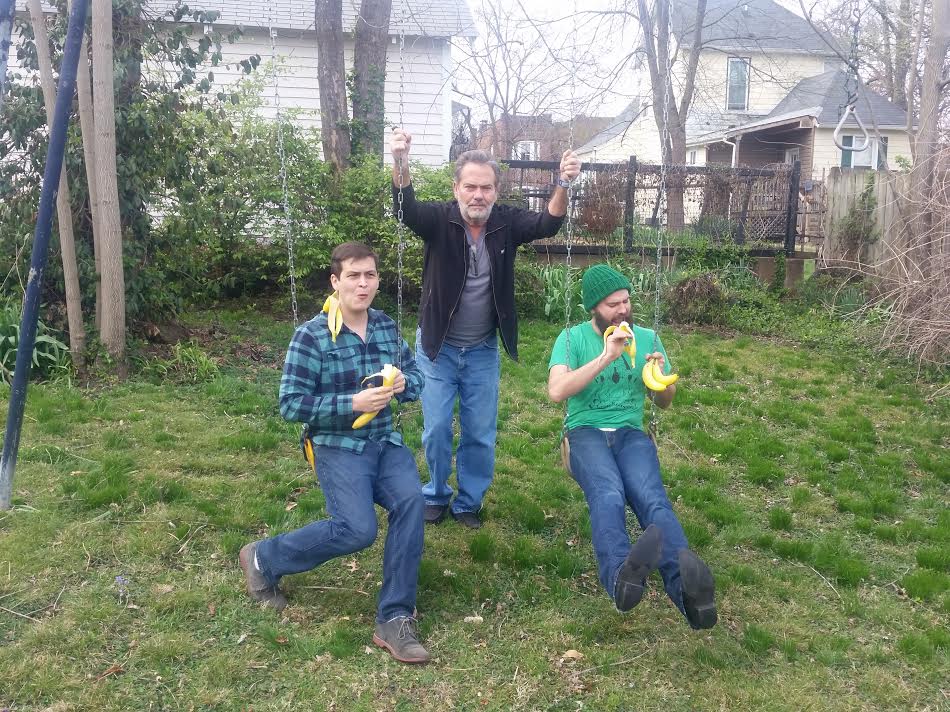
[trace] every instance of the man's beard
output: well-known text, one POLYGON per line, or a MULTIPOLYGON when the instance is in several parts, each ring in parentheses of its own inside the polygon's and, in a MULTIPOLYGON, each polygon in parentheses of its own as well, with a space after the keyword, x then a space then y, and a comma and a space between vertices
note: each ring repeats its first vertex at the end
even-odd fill
POLYGON ((472 207, 466 206, 462 211, 462 216, 469 224, 476 225, 482 225, 488 222, 492 209, 493 205, 486 205, 484 206, 474 206, 474 209, 480 211, 484 211, 484 217, 479 216, 477 217, 471 214, 472 207))
MULTIPOLYGON (((600 316, 598 312, 594 311, 593 314, 594 321, 597 328, 601 334, 610 326, 615 324, 611 321, 600 316)), ((630 314, 629 313, 620 321, 630 321, 630 314)))

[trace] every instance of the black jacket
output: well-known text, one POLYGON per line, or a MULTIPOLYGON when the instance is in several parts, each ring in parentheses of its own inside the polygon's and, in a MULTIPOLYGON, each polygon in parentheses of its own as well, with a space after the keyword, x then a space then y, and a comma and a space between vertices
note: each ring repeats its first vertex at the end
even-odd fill
MULTIPOLYGON (((450 321, 460 300, 467 273, 467 245, 463 221, 457 202, 417 202, 411 185, 403 190, 403 222, 425 242, 422 288, 419 318, 422 334, 422 348, 430 360, 436 359, 449 329, 450 321)), ((539 213, 495 203, 485 229, 484 239, 489 252, 493 301, 502 342, 510 357, 517 361, 517 315, 515 309, 515 260, 518 246, 531 241, 555 235, 564 220, 544 211, 539 213)), ((398 191, 393 187, 394 207, 397 203, 398 191)))

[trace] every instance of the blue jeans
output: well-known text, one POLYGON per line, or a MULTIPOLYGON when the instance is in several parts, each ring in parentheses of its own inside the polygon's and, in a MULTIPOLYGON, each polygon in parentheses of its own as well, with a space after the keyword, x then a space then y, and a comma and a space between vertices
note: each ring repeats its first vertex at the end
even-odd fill
MULTIPOLYGON (((455 400, 459 400, 460 439, 456 455, 456 469, 459 492, 452 505, 452 512, 477 512, 481 507, 484 495, 492 481, 494 473, 500 364, 497 336, 493 334, 488 340, 474 346, 458 348, 444 343, 435 361, 430 361, 420 346, 416 351, 416 360, 426 380, 421 397, 423 407, 424 425, 422 440, 430 478, 422 491, 427 504, 445 505, 452 501, 453 490, 447 483, 452 470, 453 428, 455 400)), ((421 332, 417 331, 416 343, 421 345, 421 332)))
POLYGON ((275 586, 282 576, 310 570, 331 559, 361 550, 373 544, 377 535, 377 521, 374 502, 387 510, 389 524, 383 560, 383 584, 379 597, 377 621, 384 622, 399 616, 412 616, 415 609, 418 572, 423 549, 423 510, 424 506, 415 459, 408 448, 387 443, 368 442, 362 454, 326 446, 315 446, 316 470, 330 517, 260 542, 257 548, 257 559, 264 577, 275 586))
POLYGON ((642 529, 654 524, 662 531, 663 543, 659 569, 669 598, 685 616, 677 552, 688 547, 687 540, 664 489, 655 444, 645 433, 633 428, 622 428, 609 433, 593 427, 579 427, 569 431, 571 473, 584 492, 590 513, 592 539, 599 570, 599 579, 609 594, 613 596, 617 575, 631 547, 626 525, 626 504, 631 507, 642 529))

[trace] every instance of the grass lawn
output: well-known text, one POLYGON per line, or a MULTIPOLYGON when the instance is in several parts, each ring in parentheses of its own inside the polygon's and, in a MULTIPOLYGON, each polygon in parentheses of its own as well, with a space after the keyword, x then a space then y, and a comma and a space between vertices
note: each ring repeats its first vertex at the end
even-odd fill
MULTIPOLYGON (((692 544, 716 573, 720 622, 712 631, 692 632, 663 593, 658 576, 645 600, 631 614, 618 614, 596 580, 587 512, 580 490, 560 468, 557 447, 563 412, 545 399, 546 362, 559 327, 534 321, 522 324, 522 363, 504 360, 496 480, 487 497, 484 529, 474 534, 451 521, 427 530, 418 601, 423 638, 436 660, 424 668, 405 667, 371 645, 383 536, 371 549, 284 581, 292 603, 282 617, 250 604, 236 560, 238 548, 251 539, 300 526, 325 514, 323 497, 297 448, 298 427, 282 421, 275 406, 279 371, 292 326, 251 309, 194 315, 192 325, 205 327, 204 346, 220 366, 218 374, 189 349, 121 385, 85 390, 59 385, 31 386, 12 511, 0 513, 0 706, 17 710, 326 710, 947 709, 950 705, 950 508, 948 504, 950 409, 946 400, 927 401, 933 389, 873 358, 851 353, 824 353, 757 339, 668 330, 663 339, 682 378, 676 402, 661 420, 660 455, 668 488, 692 544)), ((403 430, 421 465, 421 410, 417 403, 403 411, 403 430)))

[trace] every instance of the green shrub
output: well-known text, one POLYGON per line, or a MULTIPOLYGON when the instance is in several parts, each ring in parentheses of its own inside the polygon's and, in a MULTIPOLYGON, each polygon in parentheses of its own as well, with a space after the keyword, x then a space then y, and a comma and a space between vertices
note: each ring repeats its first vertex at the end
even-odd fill
POLYGON ((147 375, 153 375, 163 380, 172 379, 181 382, 189 382, 196 383, 210 381, 219 375, 220 369, 216 362, 201 349, 195 342, 185 344, 177 343, 173 346, 171 358, 165 359, 157 359, 146 363, 144 371, 147 375))
MULTIPOLYGON (((66 374, 70 367, 70 356, 68 346, 54 336, 54 332, 40 320, 37 325, 36 335, 32 358, 31 376, 36 379, 46 379, 66 374)), ((8 383, 12 380, 15 369, 17 348, 20 340, 20 329, 21 313, 19 307, 11 303, 0 307, 0 379, 8 383)))
POLYGON ((727 303, 724 292, 715 274, 711 272, 685 278, 671 289, 667 306, 667 318, 673 322, 717 325, 724 323, 727 303))

